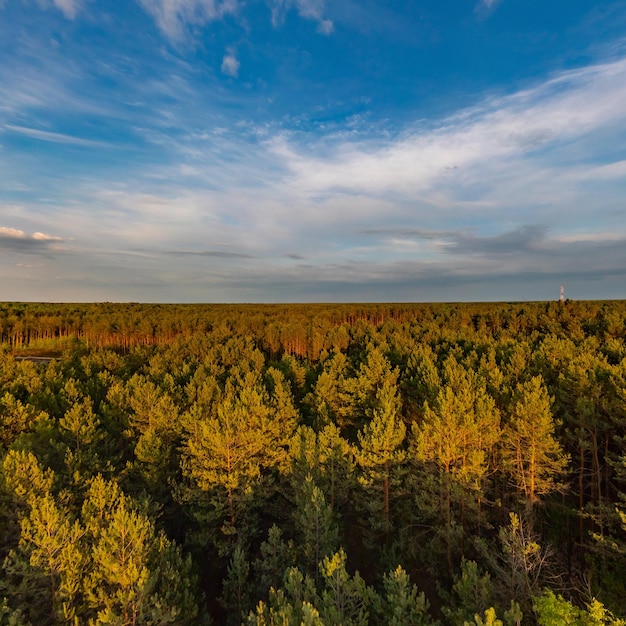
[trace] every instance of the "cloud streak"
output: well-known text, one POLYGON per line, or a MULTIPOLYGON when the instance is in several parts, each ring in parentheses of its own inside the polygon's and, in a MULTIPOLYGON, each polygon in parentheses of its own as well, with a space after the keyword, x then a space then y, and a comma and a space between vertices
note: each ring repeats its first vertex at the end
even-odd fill
POLYGON ((574 141, 599 128, 623 127, 626 117, 623 103, 626 99, 626 61, 620 61, 565 73, 537 87, 507 96, 491 98, 480 106, 462 111, 433 128, 409 130, 392 141, 336 142, 331 151, 320 158, 301 149, 286 137, 276 139, 272 147, 275 154, 289 167, 303 189, 311 193, 322 191, 380 193, 428 193, 438 181, 449 180, 452 169, 456 183, 468 180, 471 170, 484 164, 497 164, 532 158, 532 153, 544 147, 559 147, 574 141))
POLYGON ((210 22, 222 19, 226 15, 235 14, 239 8, 237 0, 138 0, 143 9, 154 18, 159 28, 166 36, 175 41, 181 40, 185 34, 188 25, 205 25, 210 22))
POLYGON ((27 127, 11 124, 4 124, 3 130, 38 140, 52 143, 67 144, 89 147, 112 147, 111 145, 101 141, 87 139, 70 135, 27 127))

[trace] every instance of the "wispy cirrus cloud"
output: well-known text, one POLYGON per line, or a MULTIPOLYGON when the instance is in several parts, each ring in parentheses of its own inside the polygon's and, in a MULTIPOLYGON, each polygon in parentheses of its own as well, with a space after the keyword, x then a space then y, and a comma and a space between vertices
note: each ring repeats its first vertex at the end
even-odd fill
POLYGON ((398 238, 403 239, 435 241, 443 254, 493 256, 532 253, 540 252, 549 248, 546 225, 523 225, 512 230, 485 236, 478 235, 474 230, 470 229, 443 231, 434 231, 411 228, 404 228, 387 229, 383 228, 366 230, 364 234, 386 237, 396 240, 398 238))
POLYGON ((42 141, 53 143, 79 145, 89 147, 101 147, 109 145, 102 141, 87 139, 71 135, 11 124, 5 124, 1 129, 17 134, 25 136, 42 141))
MULTIPOLYGON (((43 7, 53 6, 62 12, 67 19, 74 20, 78 12, 82 9, 85 0, 38 0, 38 4, 43 7)), ((3 2, 0 2, 0 9, 3 6, 3 2)))
MULTIPOLYGON (((445 188, 479 185, 481 169, 484 177, 488 167, 492 176, 513 175, 537 163, 536 175, 541 173, 540 163, 546 151, 553 151, 549 162, 554 166, 561 160, 570 160, 568 171, 573 168, 571 146, 590 137, 590 133, 615 131, 622 134, 626 123, 626 59, 560 74, 534 87, 505 96, 490 97, 477 106, 460 111, 455 115, 426 127, 409 128, 390 140, 349 138, 346 142, 340 138, 319 144, 320 157, 288 134, 273 138, 269 147, 291 172, 301 189, 311 194, 328 193, 394 194, 429 199, 429 193, 443 193, 445 188)), ((579 164, 593 158, 592 153, 577 153, 579 164)), ((612 165, 603 175, 608 175, 612 168, 621 172, 621 165, 612 165)))
MULTIPOLYGON (((48 252, 63 241, 25 233, 56 231, 62 223, 64 241, 72 240, 71 254, 49 254, 32 293, 59 277, 63 284, 58 297, 117 298, 216 300, 321 298, 344 299, 419 298, 420 289, 430 289, 428 298, 471 297, 470 286, 491 281, 498 285, 532 279, 544 285, 578 277, 581 281, 622 280, 626 263, 626 164, 626 60, 622 58, 558 74, 510 94, 490 94, 444 118, 393 125, 365 116, 360 123, 337 116, 305 130, 293 117, 253 122, 262 106, 245 108, 255 93, 214 88, 207 99, 207 84, 193 84, 187 63, 171 54, 153 75, 136 80, 135 67, 127 61, 119 72, 112 57, 52 66, 53 50, 34 71, 32 62, 10 72, 0 67, 0 142, 10 134, 42 141, 28 154, 0 153, 0 186, 17 179, 26 187, 18 208, 3 210, 3 221, 24 231, 0 233, 0 248, 7 251, 48 252), (110 128, 119 143, 130 132, 149 147, 136 158, 117 153, 74 177, 60 160, 60 144, 101 147, 79 133, 81 129, 110 128), (111 100, 104 91, 87 89, 93 67, 121 88, 111 100), (27 205, 30 173, 49 167, 48 178, 36 180, 37 198, 27 205), (54 158, 41 157, 46 143, 54 158)), ((143 1, 148 13, 163 20, 162 32, 184 37, 189 25, 201 25, 227 16, 226 3, 143 1)), ((324 29, 325 4, 282 2, 278 13, 290 10, 324 29)), ((240 70, 238 56, 225 40, 215 52, 215 68, 235 77, 240 70)), ((494 286, 493 298, 515 296, 494 286)))
POLYGON ((240 6, 237 0, 138 0, 146 12, 152 16, 163 33, 172 40, 180 40, 184 35, 189 25, 203 25, 220 19, 229 14, 235 14, 240 6))
POLYGON ((302 18, 317 21, 318 25, 317 31, 322 34, 329 35, 334 31, 334 26, 333 21, 325 17, 325 0, 269 0, 272 12, 272 21, 274 26, 278 26, 284 21, 285 15, 291 8, 295 9, 302 18))

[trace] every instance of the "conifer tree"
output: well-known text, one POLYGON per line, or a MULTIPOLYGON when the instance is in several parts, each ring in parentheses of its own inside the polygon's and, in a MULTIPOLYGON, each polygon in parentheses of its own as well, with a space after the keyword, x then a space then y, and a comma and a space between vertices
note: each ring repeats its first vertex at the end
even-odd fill
POLYGON ((184 558, 177 547, 161 533, 156 531, 152 522, 145 514, 135 509, 130 499, 120 491, 116 484, 97 477, 93 482, 83 507, 83 518, 91 546, 89 572, 85 579, 86 596, 90 607, 97 615, 97 623, 125 626, 168 624, 193 624, 198 612, 192 590, 194 582, 190 560, 184 558))
POLYGON ((392 482, 396 482, 398 466, 404 461, 405 453, 401 446, 404 442, 406 429, 400 415, 400 404, 395 385, 388 381, 384 381, 376 393, 376 403, 371 411, 372 417, 358 434, 359 445, 355 449, 355 457, 362 470, 361 481, 372 502, 379 502, 378 511, 373 511, 372 521, 375 526, 379 526, 386 535, 390 530, 390 507, 392 482), (380 521, 375 520, 378 515, 380 521))
POLYGON ((26 431, 34 425, 38 421, 47 419, 48 415, 44 411, 39 411, 30 404, 24 404, 18 399, 7 391, 0 400, 0 446, 5 449, 8 449, 21 433, 26 431))
POLYGON ((82 486, 100 469, 100 461, 97 448, 98 444, 103 438, 98 417, 93 412, 92 403, 89 398, 85 398, 72 405, 59 420, 59 430, 64 440, 61 445, 65 447, 65 465, 72 482, 77 485, 82 486))
POLYGON ((515 394, 510 418, 503 431, 502 444, 502 454, 504 466, 512 482, 523 495, 529 515, 541 495, 549 493, 560 488, 559 480, 567 467, 568 460, 555 436, 555 423, 550 410, 551 401, 541 378, 537 376, 517 386, 515 394))
POLYGON ((333 423, 326 425, 318 434, 318 443, 320 470, 319 484, 325 493, 328 503, 334 511, 340 511, 345 508, 350 501, 354 490, 354 462, 352 448, 346 440, 342 437, 339 428, 333 423))
POLYGON ((268 538, 260 546, 260 554, 254 563, 254 576, 258 593, 256 597, 265 598, 270 588, 278 589, 282 583, 285 571, 294 565, 295 549, 293 541, 284 541, 281 529, 274 524, 268 531, 268 538))
POLYGON ((321 426, 333 422, 343 431, 354 423, 354 380, 351 374, 347 357, 342 352, 338 352, 324 362, 324 367, 317 380, 314 387, 311 400, 321 426))
POLYGON ((594 598, 584 609, 575 606, 561 596, 546 588, 543 593, 534 599, 534 609, 537 615, 538 626, 626 626, 626 620, 614 616, 601 602, 594 598))
POLYGON ((227 622, 234 625, 240 624, 249 610, 250 598, 249 578, 250 566, 241 544, 238 544, 234 550, 227 568, 227 572, 223 581, 222 592, 220 602, 227 611, 227 622))
POLYGON ((454 574, 451 593, 440 589, 440 594, 442 598, 442 612, 451 626, 471 620, 475 614, 483 614, 494 602, 494 594, 493 583, 489 574, 480 570, 476 562, 462 558, 460 566, 460 571, 454 574))
POLYGON ((18 602, 18 607, 27 613, 31 621, 48 624, 51 619, 58 623, 74 624, 82 590, 82 578, 85 566, 85 557, 83 543, 84 530, 77 521, 73 522, 58 506, 51 493, 40 496, 33 496, 28 500, 29 513, 20 520, 21 534, 17 550, 10 552, 4 567, 12 584, 10 590, 18 602))
POLYGON ((383 614, 385 623, 389 626, 431 626, 433 622, 428 611, 429 605, 423 592, 419 592, 416 585, 411 585, 410 578, 402 567, 398 566, 395 570, 385 575, 383 580, 385 593, 383 614))
POLYGON ((319 579, 319 564, 323 558, 335 551, 338 543, 338 533, 331 507, 327 504, 323 493, 314 482, 310 474, 301 484, 300 488, 296 494, 296 508, 294 512, 295 524, 298 539, 296 543, 302 556, 306 570, 317 583, 319 579))
POLYGON ((412 430, 412 452, 416 460, 435 467, 441 482, 440 513, 449 570, 453 571, 452 548, 455 523, 452 504, 454 488, 459 485, 468 497, 461 497, 462 522, 468 504, 479 503, 490 468, 491 455, 500 434, 500 416, 494 401, 486 391, 486 384, 471 370, 467 370, 451 355, 446 362, 445 371, 447 385, 438 392, 436 404, 432 407, 425 403, 423 422, 414 422, 412 430))
POLYGON ((325 622, 322 621, 318 610, 313 603, 318 601, 316 589, 311 579, 302 575, 301 571, 294 567, 287 570, 284 579, 284 588, 270 589, 268 603, 261 601, 257 606, 255 611, 250 613, 247 622, 248 626, 325 626, 325 622))
POLYGON ((325 626, 368 626, 371 607, 377 603, 378 597, 374 590, 367 586, 357 571, 352 577, 346 570, 346 553, 341 549, 333 555, 324 558, 320 565, 323 582, 323 588, 320 595, 319 611, 325 626))
POLYGON ((201 491, 208 494, 213 516, 226 535, 235 535, 251 502, 253 490, 257 489, 256 496, 261 496, 258 490, 269 481, 273 472, 286 465, 288 444, 293 434, 296 421, 296 411, 283 390, 277 391, 283 381, 278 373, 273 376, 274 389, 270 395, 256 372, 249 372, 240 380, 230 380, 226 387, 224 397, 217 407, 217 417, 202 420, 192 427, 184 452, 183 471, 201 491))

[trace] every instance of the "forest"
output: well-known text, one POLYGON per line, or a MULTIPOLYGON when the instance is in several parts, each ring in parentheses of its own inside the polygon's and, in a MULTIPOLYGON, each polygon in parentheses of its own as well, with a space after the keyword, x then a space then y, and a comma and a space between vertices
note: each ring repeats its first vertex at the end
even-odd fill
POLYGON ((626 625, 626 301, 522 302, 518 303, 222 305, 0 303, 0 625, 15 626, 89 625, 416 626, 626 625))

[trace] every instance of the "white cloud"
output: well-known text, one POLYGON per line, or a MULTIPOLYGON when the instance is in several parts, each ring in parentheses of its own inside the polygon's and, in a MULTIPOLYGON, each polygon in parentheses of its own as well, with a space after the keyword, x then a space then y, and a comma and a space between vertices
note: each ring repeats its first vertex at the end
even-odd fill
POLYGON ((54 0, 54 4, 58 9, 62 11, 67 18, 73 20, 76 16, 81 4, 81 0, 54 0))
POLYGON ((5 238, 24 239, 26 236, 24 231, 22 230, 6 227, 0 227, 0 238, 5 238))
POLYGON ((4 251, 33 254, 41 253, 45 254, 59 248, 57 244, 64 240, 60 237, 39 232, 29 235, 24 230, 8 227, 0 227, 0 251, 4 251))
POLYGON ((327 19, 323 19, 325 20, 320 21, 318 25, 317 31, 322 34, 326 35, 330 35, 334 30, 334 25, 332 21, 327 19))
POLYGON ((332 34, 334 27, 332 20, 324 18, 325 0, 271 0, 272 14, 272 21, 275 27, 283 22, 285 14, 289 9, 295 8, 301 18, 318 21, 318 26, 317 31, 322 34, 327 35, 332 34))
POLYGON ((155 20, 157 24, 164 34, 173 40, 180 40, 183 36, 188 25, 202 25, 212 21, 221 19, 228 14, 234 14, 238 8, 238 0, 138 0, 141 5, 155 20))
POLYGON ((102 147, 108 145, 104 142, 86 139, 65 134, 48 131, 10 124, 4 124, 3 129, 27 136, 38 140, 55 143, 79 145, 91 147, 102 147))
POLYGON ((305 18, 321 20, 323 13, 325 4, 324 0, 292 0, 292 2, 297 8, 300 15, 305 18))
MULTIPOLYGON (((78 12, 82 7, 84 0, 38 0, 39 7, 46 8, 52 5, 62 12, 67 19, 74 20, 78 12)), ((5 0, 0 0, 0 8, 2 8, 5 0)))
POLYGON ((618 180, 626 180, 626 160, 622 160, 604 165, 581 168, 581 170, 574 173, 575 178, 579 180, 585 179, 598 181, 615 179, 618 180))
MULTIPOLYGON (((292 173, 299 188, 312 195, 324 193, 396 194, 424 198, 428 194, 445 193, 452 180, 456 186, 470 186, 479 182, 488 167, 494 175, 518 162, 522 172, 522 164, 542 149, 556 149, 569 143, 584 139, 586 135, 600 129, 623 129, 626 124, 626 60, 565 73, 536 87, 507 96, 488 99, 480 106, 465 110, 429 129, 416 128, 391 141, 336 141, 329 156, 326 142, 323 158, 283 136, 274 138, 268 146, 292 173)), ((606 177, 609 173, 621 171, 621 166, 615 165, 600 174, 606 177)))
POLYGON ((33 239, 37 241, 43 241, 47 242, 54 241, 62 241, 62 238, 57 236, 47 234, 40 232, 35 232, 32 236, 33 239))
MULTIPOLYGON (((502 283, 502 276, 535 275, 592 271, 609 275, 626 266, 619 244, 626 242, 625 183, 626 115, 626 60, 566 72, 506 97, 485 97, 482 103, 448 118, 416 124, 395 135, 367 136, 368 123, 323 137, 268 125, 262 128, 228 125, 207 106, 206 95, 185 80, 185 73, 130 87, 127 98, 158 104, 133 108, 128 118, 158 152, 158 164, 122 159, 123 167, 88 179, 62 172, 30 187, 43 199, 2 210, 3 220, 25 230, 0 228, 1 251, 38 253, 76 291, 55 291, 53 296, 86 299, 205 299, 235 300, 273 298, 382 298, 380 289, 395 286, 395 299, 400 299, 405 285, 461 284, 486 277, 502 283), (522 242, 528 224, 545 227, 545 237, 526 249, 518 245, 515 259, 503 258, 503 250, 513 245, 516 232, 522 242), (383 234, 382 227, 397 229, 412 227, 446 235, 412 239, 383 234), (53 234, 62 223, 64 242, 76 237, 67 254, 50 254, 59 241, 53 234), (128 254, 139 263, 128 273, 128 254), (369 281, 376 285, 370 292, 358 291, 369 281), (109 284, 106 297, 93 286, 109 284)), ((0 113, 15 124, 3 129, 49 142, 72 143, 83 139, 36 129, 40 116, 22 112, 66 108, 78 117, 94 110, 97 98, 72 89, 73 77, 41 71, 41 90, 35 77, 22 70, 14 79, 20 89, 5 88, 0 113)), ((42 161, 8 163, 7 153, 0 166, 0 177, 27 183, 42 161)), ((127 112, 116 108, 102 118, 120 120, 127 112)), ((39 296, 55 282, 41 279, 39 296)), ((310 10, 308 19, 323 20, 323 13, 310 10)), ((495 290, 493 297, 524 297, 495 290)), ((238 61, 234 50, 223 55, 238 61)))
POLYGON ((238 72, 240 67, 240 63, 236 57, 235 53, 232 49, 227 51, 223 58, 221 66, 221 71, 225 74, 234 78, 238 77, 238 72))

